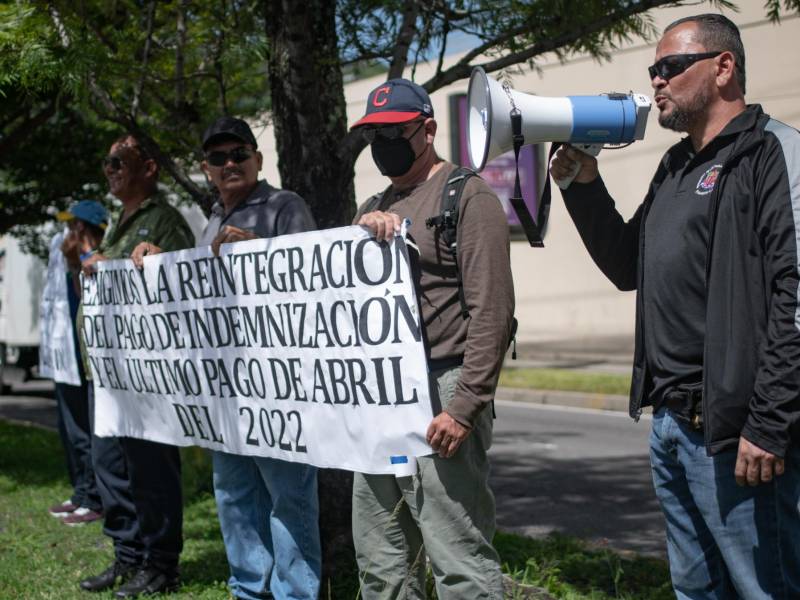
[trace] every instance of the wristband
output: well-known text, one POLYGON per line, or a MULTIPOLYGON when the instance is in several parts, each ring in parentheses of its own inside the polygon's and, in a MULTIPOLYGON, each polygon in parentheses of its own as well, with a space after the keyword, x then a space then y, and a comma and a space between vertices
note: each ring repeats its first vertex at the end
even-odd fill
POLYGON ((94 249, 91 250, 85 253, 80 254, 79 258, 81 262, 82 262, 89 258, 98 252, 94 249))

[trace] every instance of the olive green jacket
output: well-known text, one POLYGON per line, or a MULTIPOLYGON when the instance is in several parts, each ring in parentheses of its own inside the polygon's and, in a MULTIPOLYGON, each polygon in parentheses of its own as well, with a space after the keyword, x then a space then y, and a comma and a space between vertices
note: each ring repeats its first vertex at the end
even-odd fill
MULTIPOLYGON (((185 219, 159 192, 142 202, 139 208, 121 224, 122 208, 113 217, 112 224, 107 231, 97 251, 108 259, 117 259, 128 258, 140 242, 149 242, 159 247, 166 252, 195 247, 195 238, 185 219)), ((83 334, 83 313, 81 304, 77 317, 81 355, 87 379, 92 380, 91 370, 83 334)))
POLYGON ((194 236, 185 220, 179 212, 169 204, 161 194, 156 194, 143 202, 137 210, 124 222, 120 224, 121 209, 114 217, 112 226, 107 231, 99 248, 99 253, 110 259, 128 258, 139 242, 149 242, 159 247, 165 252, 194 247, 195 243, 194 236))

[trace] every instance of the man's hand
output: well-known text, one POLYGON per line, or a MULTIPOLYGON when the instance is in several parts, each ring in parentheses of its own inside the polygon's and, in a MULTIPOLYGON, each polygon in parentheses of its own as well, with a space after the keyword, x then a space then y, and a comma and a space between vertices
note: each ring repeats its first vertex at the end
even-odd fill
POLYGON ((107 260, 106 256, 96 253, 91 256, 85 260, 81 262, 81 270, 85 276, 93 275, 96 271, 96 263, 107 260))
POLYGON ((559 181, 566 179, 571 176, 576 162, 581 166, 573 181, 580 183, 589 183, 598 177, 599 173, 596 158, 580 151, 569 145, 563 145, 557 151, 550 165, 550 173, 554 180, 559 181))
POLYGON ((133 261, 135 266, 140 269, 143 268, 143 260, 144 256, 162 253, 162 248, 148 242, 140 242, 134 249, 130 256, 133 261))
POLYGON ((398 214, 379 211, 373 211, 362 215, 357 224, 368 228, 378 241, 384 240, 388 242, 392 240, 396 233, 400 232, 402 220, 398 214))
POLYGON ((253 233, 253 232, 235 227, 225 225, 219 232, 212 242, 211 247, 212 251, 215 256, 219 256, 219 249, 221 244, 232 243, 247 240, 257 239, 259 237, 253 233))
POLYGON ((785 467, 784 460, 760 448, 743 437, 740 437, 738 452, 735 468, 735 477, 737 484, 741 486, 747 485, 755 486, 763 482, 767 483, 773 479, 773 475, 778 476, 783 475, 785 467))
POLYGON ((431 447, 443 458, 448 458, 454 455, 463 441, 467 438, 471 430, 462 425, 446 412, 442 412, 431 421, 427 431, 426 438, 431 447))

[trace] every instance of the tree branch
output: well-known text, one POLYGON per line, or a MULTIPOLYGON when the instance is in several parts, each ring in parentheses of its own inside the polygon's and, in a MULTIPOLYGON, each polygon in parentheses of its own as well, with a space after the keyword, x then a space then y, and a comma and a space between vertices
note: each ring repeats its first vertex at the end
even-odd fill
POLYGON ((151 0, 148 6, 146 35, 142 61, 141 70, 141 75, 135 89, 131 105, 131 117, 135 120, 138 110, 142 91, 147 74, 147 70, 152 39, 154 23, 154 17, 156 5, 155 0, 151 0))
POLYGON ((21 118, 27 115, 29 111, 29 106, 18 99, 19 104, 16 111, 4 114, 4 118, 2 122, 0 122, 0 131, 6 131, 11 124, 21 118))
POLYGON ((55 114, 56 106, 56 98, 51 98, 47 105, 39 112, 35 115, 26 119, 9 133, 0 138, 0 163, 2 163, 5 155, 14 151, 17 144, 18 144, 31 134, 48 120, 55 114))
POLYGON ((213 61, 215 79, 217 83, 221 113, 225 116, 229 114, 227 103, 227 94, 225 84, 221 58, 223 45, 224 45, 224 32, 220 31, 215 47, 213 61))
POLYGON ((416 26, 416 21, 419 14, 419 6, 417 0, 406 2, 406 7, 403 13, 403 20, 399 31, 388 74, 387 79, 391 79, 401 77, 408 60, 408 53, 412 42, 417 33, 416 26))
POLYGON ((469 64, 475 58, 482 55, 493 48, 502 44, 512 39, 517 36, 530 31, 529 25, 523 25, 506 32, 496 38, 494 38, 474 48, 465 54, 456 64, 469 64))
POLYGON ((185 99, 184 60, 184 50, 186 42, 186 11, 188 4, 188 0, 181 0, 178 7, 177 14, 177 41, 175 53, 175 70, 176 94, 175 107, 178 108, 184 105, 185 99))
POLYGON ((436 68, 435 73, 436 74, 442 73, 442 69, 447 45, 447 38, 450 30, 450 26, 449 21, 444 21, 442 35, 442 41, 436 68))
MULTIPOLYGON (((607 14, 603 18, 581 27, 573 27, 558 36, 549 37, 546 41, 537 43, 523 50, 504 55, 497 59, 486 62, 480 65, 487 73, 497 71, 529 60, 535 57, 564 47, 568 47, 593 34, 599 33, 621 20, 647 11, 658 6, 675 4, 674 0, 643 0, 629 4, 626 8, 607 14)), ((453 66, 429 79, 423 86, 430 93, 461 79, 468 78, 475 65, 469 63, 475 57, 498 45, 502 39, 508 39, 510 32, 480 46, 467 54, 453 66)))
MULTIPOLYGON (((107 114, 107 119, 120 125, 128 132, 134 135, 148 154, 153 157, 160 166, 171 175, 174 180, 199 204, 205 208, 208 204, 208 194, 199 188, 175 163, 172 158, 163 152, 157 142, 141 128, 132 115, 128 114, 114 102, 110 95, 97 84, 93 72, 88 75, 88 84, 92 97, 99 102, 107 114)), ((70 37, 57 9, 50 4, 50 13, 62 44, 65 48, 69 48, 71 44, 70 37)))
POLYGON ((361 54, 357 57, 347 60, 343 60, 340 62, 341 66, 349 66, 360 62, 365 61, 380 59, 387 60, 387 61, 391 58, 390 54, 386 52, 382 53, 378 52, 372 52, 368 53, 361 54))

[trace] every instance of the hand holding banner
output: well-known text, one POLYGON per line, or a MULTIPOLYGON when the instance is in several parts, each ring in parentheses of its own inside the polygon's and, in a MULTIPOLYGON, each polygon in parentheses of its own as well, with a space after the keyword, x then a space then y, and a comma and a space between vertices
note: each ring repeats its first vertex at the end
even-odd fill
POLYGON ((424 435, 432 416, 421 327, 404 238, 378 243, 359 226, 248 241, 222 247, 219 258, 205 248, 148 256, 140 272, 129 259, 99 263, 97 275, 83 280, 84 334, 94 378, 96 402, 95 426, 97 435, 129 436, 178 445, 197 445, 238 454, 266 456, 369 473, 393 473, 390 456, 431 454, 424 435))

